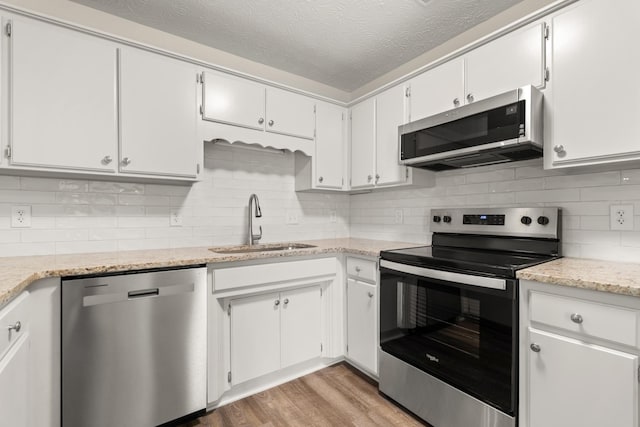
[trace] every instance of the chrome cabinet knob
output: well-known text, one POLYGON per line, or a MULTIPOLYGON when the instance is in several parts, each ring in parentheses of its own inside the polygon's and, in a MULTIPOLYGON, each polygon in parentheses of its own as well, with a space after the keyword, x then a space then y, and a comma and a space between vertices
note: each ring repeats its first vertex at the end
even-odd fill
POLYGON ((17 332, 19 332, 21 329, 21 323, 20 321, 16 321, 14 325, 9 325, 8 328, 9 331, 14 330, 17 332))
POLYGON ((577 324, 579 324, 583 323, 583 318, 581 315, 577 313, 573 313, 570 317, 573 322, 577 324))
POLYGON ((458 97, 454 98, 453 103, 454 106, 457 107, 460 105, 460 101, 458 97))
POLYGON ((258 120, 259 125, 260 124, 263 124, 264 122, 264 118, 260 117, 258 120))
POLYGON ((273 120, 269 120, 268 124, 269 126, 273 126, 274 125, 274 121, 273 120))
POLYGON ((376 183, 379 181, 380 177, 380 176, 381 175, 377 174, 376 173, 375 178, 376 183))
POLYGON ((323 178, 321 175, 318 180, 319 180, 320 184, 321 183, 323 182, 323 178))
POLYGON ((108 155, 102 159, 102 163, 105 165, 107 165, 111 163, 112 161, 112 157, 108 155))
POLYGON ((285 298, 284 303, 284 305, 287 305, 289 302, 288 298, 285 298))
POLYGON ((563 145, 555 145, 553 149, 557 154, 561 154, 565 153, 565 150, 563 145))
POLYGON ((373 293, 369 291, 367 294, 369 298, 371 298, 375 295, 373 293))
POLYGON ((372 175, 368 175, 367 180, 369 182, 371 182, 372 178, 373 178, 372 175))
POLYGON ((131 159, 128 157, 124 157, 122 160, 122 164, 125 166, 127 166, 131 163, 131 159))
POLYGON ((357 267, 356 265, 355 270, 358 274, 361 270, 362 269, 358 266, 357 267))
POLYGON ((530 343, 530 349, 534 352, 539 353, 541 351, 541 347, 537 344, 536 343, 532 343, 531 345, 530 343))
POLYGON ((474 101, 474 97, 472 93, 469 93, 466 98, 468 102, 472 102, 474 101))
POLYGON ((277 300, 274 302, 275 306, 279 306, 280 302, 280 300, 277 300))

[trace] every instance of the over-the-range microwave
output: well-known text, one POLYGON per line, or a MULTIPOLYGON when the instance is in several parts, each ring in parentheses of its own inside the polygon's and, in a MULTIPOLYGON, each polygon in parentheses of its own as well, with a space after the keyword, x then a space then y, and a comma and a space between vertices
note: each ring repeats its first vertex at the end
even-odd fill
POLYGON ((517 89, 432 116, 399 126, 399 160, 401 164, 433 170, 441 170, 477 166, 529 159, 542 156, 543 143, 543 94, 533 86, 525 86, 517 89))

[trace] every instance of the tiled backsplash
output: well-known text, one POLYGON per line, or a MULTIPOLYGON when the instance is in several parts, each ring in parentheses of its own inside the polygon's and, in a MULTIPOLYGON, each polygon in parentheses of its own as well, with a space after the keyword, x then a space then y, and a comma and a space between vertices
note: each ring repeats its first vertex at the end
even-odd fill
POLYGON ((0 176, 0 256, 73 253, 194 246, 207 246, 246 243, 247 205, 250 194, 257 193, 264 217, 254 220, 255 231, 262 224, 264 242, 342 237, 348 237, 349 196, 342 194, 320 194, 298 193, 294 191, 294 156, 290 153, 281 154, 205 143, 204 179, 192 186, 123 183, 102 181, 0 176), (10 228, 11 206, 30 205, 32 209, 32 228, 10 228), (170 227, 170 212, 178 208, 183 218, 183 226, 170 227), (286 224, 287 214, 298 218, 298 224, 286 224), (335 211, 335 222, 331 222, 331 211, 335 211))
POLYGON ((563 214, 562 229, 563 251, 565 256, 640 262, 640 169, 612 169, 587 172, 583 169, 575 170, 542 170, 542 159, 496 166, 441 172, 436 175, 436 186, 432 188, 408 190, 395 190, 351 196, 350 231, 351 237, 363 237, 405 241, 425 244, 430 242, 429 209, 463 206, 512 206, 535 205, 561 207, 563 214), (611 231, 609 218, 610 204, 634 204, 634 231, 611 231), (402 210, 403 223, 399 224, 396 220, 398 209, 402 210))

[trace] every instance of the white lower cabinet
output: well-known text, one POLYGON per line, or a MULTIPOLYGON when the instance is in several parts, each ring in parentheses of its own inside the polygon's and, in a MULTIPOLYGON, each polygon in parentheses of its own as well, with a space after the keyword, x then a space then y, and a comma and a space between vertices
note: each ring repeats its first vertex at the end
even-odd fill
POLYGON ((538 352, 530 351, 528 369, 529 383, 529 427, 592 427, 611 426, 628 427, 637 426, 638 386, 638 356, 587 343, 574 339, 529 328, 528 338, 530 343, 538 352))
POLYGON ((603 426, 638 427, 639 383, 639 364, 640 346, 638 342, 637 324, 640 312, 640 302, 638 298, 527 281, 521 281, 520 316, 520 390, 519 427, 599 427, 603 426))
POLYGON ((319 285, 286 291, 281 293, 281 322, 280 326, 281 346, 281 368, 297 364, 321 355, 322 349, 321 322, 322 318, 321 311, 321 291, 319 285))
POLYGON ((376 287, 377 286, 352 279, 348 279, 347 284, 347 337, 348 341, 347 352, 349 359, 355 362, 362 367, 373 373, 377 373, 377 354, 376 317, 377 304, 376 287))
POLYGON ((347 320, 346 333, 347 342, 346 351, 347 358, 358 367, 373 375, 377 375, 378 369, 377 352, 379 340, 378 335, 378 304, 377 296, 378 292, 377 275, 377 263, 373 260, 354 257, 347 257, 346 263, 347 281, 347 297, 346 316, 347 320))

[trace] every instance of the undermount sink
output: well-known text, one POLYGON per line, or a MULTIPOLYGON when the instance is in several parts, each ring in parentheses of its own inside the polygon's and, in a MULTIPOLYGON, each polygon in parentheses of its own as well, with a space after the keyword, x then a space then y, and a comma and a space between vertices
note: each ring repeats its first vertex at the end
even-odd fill
POLYGON ((248 246, 247 245, 231 247, 210 248, 209 250, 216 253, 225 254, 235 254, 259 252, 284 251, 290 251, 300 249, 314 248, 314 245, 298 243, 283 243, 281 244, 263 244, 248 246))

